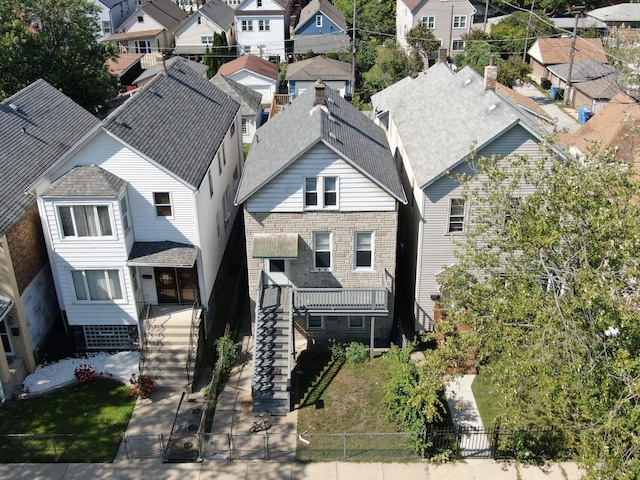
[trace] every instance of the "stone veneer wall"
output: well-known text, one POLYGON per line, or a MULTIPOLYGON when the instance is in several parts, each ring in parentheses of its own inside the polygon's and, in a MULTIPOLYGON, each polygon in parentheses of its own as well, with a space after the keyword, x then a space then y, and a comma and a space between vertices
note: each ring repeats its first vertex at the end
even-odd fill
MULTIPOLYGON (((263 268, 264 260, 253 258, 253 235, 259 233, 295 233, 299 234, 298 245, 298 258, 291 261, 290 281, 293 287, 326 288, 381 288, 384 274, 388 291, 389 317, 376 317, 376 338, 388 337, 393 321, 395 288, 397 222, 397 211, 388 212, 321 212, 287 213, 250 212, 244 211, 249 285, 252 315, 254 312, 259 274, 263 268), (374 231, 374 271, 354 271, 355 241, 355 232, 374 231), (313 232, 328 232, 332 232, 332 266, 330 272, 313 272, 313 232)), ((368 331, 347 331, 345 318, 325 317, 325 332, 309 332, 315 337, 324 337, 332 333, 345 332, 350 338, 367 337, 368 331)))

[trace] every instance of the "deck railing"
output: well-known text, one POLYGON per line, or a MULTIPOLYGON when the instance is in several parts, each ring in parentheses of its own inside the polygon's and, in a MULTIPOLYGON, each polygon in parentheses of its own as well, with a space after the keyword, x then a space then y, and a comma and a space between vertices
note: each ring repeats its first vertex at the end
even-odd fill
POLYGON ((269 117, 270 118, 276 114, 280 111, 287 105, 291 102, 292 98, 290 94, 275 94, 272 102, 269 117))
POLYGON ((343 312, 356 311, 363 312, 383 313, 388 310, 387 300, 388 296, 388 292, 385 288, 369 289, 327 288, 295 288, 293 291, 293 301, 295 310, 322 313, 343 312))

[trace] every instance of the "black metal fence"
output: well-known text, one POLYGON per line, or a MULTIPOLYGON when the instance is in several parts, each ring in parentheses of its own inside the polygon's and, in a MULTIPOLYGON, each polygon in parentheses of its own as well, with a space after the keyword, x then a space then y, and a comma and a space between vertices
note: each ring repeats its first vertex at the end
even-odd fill
POLYGON ((40 463, 57 462, 72 463, 112 461, 117 456, 129 459, 156 458, 166 460, 170 455, 183 454, 185 458, 209 461, 268 460, 287 462, 354 461, 361 462, 418 461, 424 458, 455 459, 484 458, 526 460, 571 458, 573 452, 567 447, 570 443, 559 430, 529 430, 488 429, 459 426, 450 428, 427 427, 420 442, 407 433, 339 433, 335 434, 305 433, 301 434, 261 432, 255 434, 195 433, 187 435, 129 435, 108 437, 88 435, 0 435, 0 462, 19 462, 40 463))

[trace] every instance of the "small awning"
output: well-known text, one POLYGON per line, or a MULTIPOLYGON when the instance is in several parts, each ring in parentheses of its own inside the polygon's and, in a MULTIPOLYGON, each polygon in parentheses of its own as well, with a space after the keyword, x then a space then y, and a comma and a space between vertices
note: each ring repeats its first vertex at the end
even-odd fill
POLYGON ((194 266, 198 252, 197 247, 176 242, 168 241, 161 241, 159 242, 135 242, 132 248, 127 264, 129 266, 149 266, 166 267, 191 268, 194 266))
POLYGON ((294 259, 298 257, 298 234, 278 233, 280 234, 258 234, 254 235, 253 254, 253 258, 265 258, 294 259))

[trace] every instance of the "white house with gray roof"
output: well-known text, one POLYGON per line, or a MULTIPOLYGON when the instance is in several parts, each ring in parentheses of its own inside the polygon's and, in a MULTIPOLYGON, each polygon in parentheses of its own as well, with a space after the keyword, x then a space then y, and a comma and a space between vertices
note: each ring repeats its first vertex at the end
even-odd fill
POLYGON ((289 93, 293 99, 314 85, 317 80, 321 79, 324 84, 333 90, 337 92, 343 97, 347 94, 351 95, 351 83, 352 71, 351 64, 321 56, 317 56, 312 58, 289 64, 286 73, 286 77, 289 93))
POLYGON ((290 16, 289 3, 285 0, 244 0, 235 10, 235 20, 237 36, 237 55, 253 54, 277 64, 285 59, 285 41, 289 39, 290 16))
POLYGON ((296 349, 292 321, 309 342, 325 343, 331 338, 387 345, 392 332, 396 278, 396 245, 398 205, 406 203, 405 195, 383 130, 325 84, 319 83, 300 95, 287 107, 258 129, 249 153, 235 202, 244 205, 245 232, 250 295, 255 325, 255 370, 253 390, 254 409, 276 411, 289 408, 287 385, 291 374, 291 356, 296 349))
POLYGON ((210 82, 235 99, 241 106, 241 127, 243 143, 247 144, 251 143, 257 129, 262 123, 262 116, 263 112, 262 103, 262 95, 254 90, 220 74, 218 74, 210 79, 210 82))
POLYGON ((45 81, 38 80, 0 103, 0 162, 2 169, 0 182, 0 403, 20 392, 20 386, 27 374, 35 370, 38 359, 35 354, 60 315, 50 265, 35 197, 25 193, 32 180, 50 167, 89 132, 99 124, 99 120, 45 81))
MULTIPOLYGON (((514 104, 495 87, 495 76, 486 81, 468 66, 455 73, 443 62, 439 62, 423 74, 384 97, 384 108, 376 104, 376 98, 372 98, 374 111, 388 111, 388 138, 409 199, 409 204, 401 209, 399 235, 400 246, 398 276, 412 310, 415 330, 432 330, 435 318, 434 306, 444 290, 437 277, 444 268, 455 263, 455 242, 463 238, 469 215, 469 207, 462 198, 462 190, 456 178, 461 174, 474 175, 467 161, 473 147, 478 156, 498 155, 507 164, 514 155, 526 155, 533 159, 541 157, 540 143, 549 132, 531 116, 514 104)), ((521 195, 527 194, 527 188, 522 186, 521 195)))
MULTIPOLYGON (((201 56, 205 54, 206 48, 212 46, 214 34, 224 32, 226 36, 228 45, 235 45, 234 11, 224 0, 210 0, 181 22, 174 30, 175 44, 174 55, 180 55, 201 56)), ((214 53, 229 54, 223 51, 214 53)))
MULTIPOLYGON (((190 351, 189 338, 197 338, 199 313, 203 308, 207 322, 203 328, 210 326, 220 291, 220 278, 224 276, 224 256, 237 212, 233 200, 242 169, 242 146, 239 104, 179 60, 154 79, 109 116, 58 162, 46 171, 32 188, 37 194, 59 302, 79 350, 144 348, 148 339, 159 331, 145 326, 161 323, 176 359, 190 351)), ((160 385, 182 388, 188 383, 184 363, 153 373, 160 385)))

